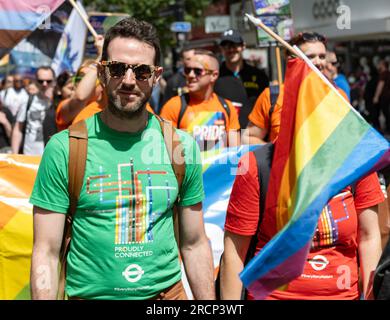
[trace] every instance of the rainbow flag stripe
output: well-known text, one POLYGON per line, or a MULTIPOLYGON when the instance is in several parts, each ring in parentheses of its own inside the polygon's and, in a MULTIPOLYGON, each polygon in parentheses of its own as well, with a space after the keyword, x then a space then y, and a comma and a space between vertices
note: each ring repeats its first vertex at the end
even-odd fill
POLYGON ((275 150, 266 200, 266 214, 275 217, 274 230, 275 236, 245 268, 240 276, 244 284, 256 299, 264 299, 273 291, 301 275, 304 265, 320 215, 327 202, 348 185, 370 173, 382 168, 390 163, 389 143, 359 115, 353 109, 342 96, 322 79, 315 67, 300 59, 295 59, 288 62, 280 133, 275 145, 275 150))
POLYGON ((30 287, 29 285, 30 279, 31 252, 33 243, 33 225, 32 206, 28 203, 28 199, 31 193, 36 174, 41 157, 33 156, 0 154, 0 273, 1 277, 0 284, 0 300, 7 300, 11 299, 24 300, 30 298, 30 287))
POLYGON ((63 0, 19 0, 17 1, 7 0, 5 1, 0 1, 0 58, 6 54, 11 49, 21 40, 26 37, 40 25, 54 11, 65 1, 63 0))
MULTIPOLYGON (((30 299, 30 276, 31 256, 33 240, 33 227, 32 206, 28 202, 41 158, 37 156, 16 155, 0 154, 0 273, 2 277, 0 283, 0 300, 22 300, 30 299)), ((208 237, 212 245, 215 269, 219 265, 220 257, 223 250, 223 229, 225 221, 225 215, 239 160, 243 154, 254 150, 257 146, 242 146, 233 148, 215 149, 202 153, 203 174, 206 197, 203 203, 205 225, 208 237)), ((134 233, 129 234, 125 227, 129 225, 129 220, 126 216, 134 196, 124 195, 115 197, 116 213, 115 243, 130 243, 134 233)), ((145 216, 138 215, 142 230, 138 241, 145 243, 153 239, 152 228, 144 229, 156 219, 155 215, 150 214, 145 216)), ((101 171, 99 176, 94 177, 87 188, 88 192, 100 193, 102 202, 105 198, 102 192, 107 186, 114 188, 104 181, 108 177, 105 172, 101 171)), ((138 209, 142 214, 147 211, 153 212, 152 201, 152 188, 151 179, 148 178, 146 198, 141 199, 138 209)), ((167 191, 169 201, 173 201, 169 194, 172 187, 167 183, 165 187, 167 191)))

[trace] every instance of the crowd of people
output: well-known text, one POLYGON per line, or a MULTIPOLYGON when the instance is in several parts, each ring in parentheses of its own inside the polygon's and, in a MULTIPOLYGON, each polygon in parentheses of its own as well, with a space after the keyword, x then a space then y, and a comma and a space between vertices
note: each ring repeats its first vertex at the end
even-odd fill
MULTIPOLYGON (((156 31, 150 23, 127 17, 94 42, 99 52, 96 60, 86 60, 74 75, 65 72, 56 77, 52 68, 44 66, 37 69, 34 81, 27 85, 18 73, 4 79, 0 96, 0 148, 3 153, 43 155, 30 201, 34 206, 34 242, 31 273, 32 298, 37 299, 56 299, 58 287, 57 265, 62 244, 65 217, 73 200, 68 188, 68 159, 70 159, 68 129, 80 123, 88 140, 84 177, 73 220, 71 245, 67 257, 66 291, 70 299, 187 299, 181 280, 180 254, 194 299, 215 299, 214 273, 211 250, 204 229, 202 206, 204 195, 199 152, 244 144, 262 144, 275 141, 279 133, 284 86, 272 87, 265 72, 251 65, 242 58, 246 42, 237 30, 227 30, 221 35, 219 47, 224 59, 222 64, 214 51, 187 46, 181 52, 181 65, 176 74, 164 81, 160 60, 161 52, 156 31), (173 125, 173 139, 183 150, 182 173, 176 171, 176 162, 166 142, 164 125, 173 125), (44 276, 48 277, 53 285, 42 289, 37 283, 42 274, 42 266, 47 266, 44 276), (146 163, 144 155, 150 141, 149 133, 153 140, 152 150, 159 154, 146 163)), ((320 222, 302 276, 289 284, 287 290, 274 292, 269 299, 347 299, 372 298, 370 278, 378 263, 381 253, 381 230, 388 235, 390 223, 386 210, 385 228, 378 223, 378 205, 385 200, 376 172, 331 198, 320 217, 334 226, 336 220, 347 213, 347 223, 339 225, 337 235, 320 222), (339 287, 337 275, 339 265, 348 265, 351 273, 350 286, 339 287), (328 262, 327 278, 312 266, 320 254, 328 262)), ((240 161, 239 168, 243 173, 237 175, 230 198, 225 224, 224 253, 222 257, 220 289, 222 299, 240 299, 243 285, 237 275, 243 269, 251 237, 258 236, 256 253, 272 238, 266 223, 272 218, 265 216, 259 224, 259 185, 255 153, 250 152, 240 161)), ((327 50, 327 39, 318 33, 302 32, 291 40, 335 86, 348 101, 352 99, 351 89, 345 76, 339 72, 337 54, 327 50)), ((366 83, 373 93, 365 96, 372 124, 384 132, 390 132, 390 75, 388 62, 382 59, 378 65, 378 82, 366 83), (381 128, 378 122, 380 109, 386 118, 386 128, 381 128)))
MULTIPOLYGON (((244 130, 242 141, 235 139, 236 143, 220 145, 237 145, 237 143, 260 143, 265 137, 271 142, 275 136, 280 108, 283 101, 283 92, 279 93, 279 86, 272 86, 266 73, 244 60, 245 41, 237 30, 228 30, 221 35, 219 42, 219 53, 187 45, 182 50, 180 63, 177 72, 165 79, 164 74, 154 87, 148 105, 148 110, 172 121, 183 103, 176 97, 186 98, 186 111, 188 103, 189 110, 180 116, 180 120, 185 115, 183 123, 176 124, 181 129, 188 129, 188 119, 193 119, 193 108, 199 112, 221 112, 226 131, 244 130), (217 63, 214 74, 207 77, 198 72, 202 69, 209 75, 207 68, 198 68, 189 73, 187 65, 192 64, 195 51, 202 51, 207 55, 212 56, 217 63), (260 107, 272 112, 261 119, 255 116, 260 107), (191 77, 200 79, 197 93, 191 88, 191 77), (226 99, 228 108, 224 108, 224 104, 207 101, 212 98, 226 99), (202 103, 202 106, 193 107, 194 95, 202 95, 195 104, 202 103), (203 83, 212 89, 213 95, 204 93, 203 83), (222 55, 222 62, 218 59, 222 55)), ((103 45, 103 36, 99 35, 95 42, 98 53, 97 59, 86 59, 75 73, 65 71, 56 77, 54 72, 49 66, 43 66, 37 69, 34 79, 25 77, 17 72, 5 76, 0 85, 0 149, 2 153, 19 153, 31 155, 42 155, 44 146, 51 135, 67 128, 69 125, 103 110, 108 102, 98 78, 97 69, 103 45)), ((390 81, 389 60, 377 58, 368 63, 364 58, 358 69, 345 76, 341 70, 341 64, 335 52, 327 50, 326 56, 322 58, 324 74, 334 83, 357 110, 380 132, 386 136, 390 134, 390 81)), ((196 132, 205 134, 206 130, 202 131, 202 126, 196 126, 196 132)), ((310 38, 312 33, 303 33, 310 38)), ((220 141, 228 138, 219 136, 220 141)))

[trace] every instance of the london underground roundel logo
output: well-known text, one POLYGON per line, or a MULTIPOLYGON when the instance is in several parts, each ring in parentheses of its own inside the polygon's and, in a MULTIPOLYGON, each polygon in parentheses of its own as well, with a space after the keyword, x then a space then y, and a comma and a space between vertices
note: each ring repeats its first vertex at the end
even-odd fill
POLYGON ((309 263, 313 269, 317 271, 321 271, 325 269, 329 263, 329 262, 325 257, 321 255, 318 255, 309 260, 309 263))
POLYGON ((122 274, 128 282, 134 283, 139 281, 144 273, 144 271, 139 265, 135 264, 130 264, 122 273, 122 274))

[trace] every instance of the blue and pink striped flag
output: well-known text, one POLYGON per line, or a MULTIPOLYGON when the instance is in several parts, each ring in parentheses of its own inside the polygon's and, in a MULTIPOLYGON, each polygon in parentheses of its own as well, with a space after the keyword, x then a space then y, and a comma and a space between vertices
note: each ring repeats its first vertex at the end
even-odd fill
POLYGON ((6 0, 4 1, 0 1, 0 58, 6 54, 11 49, 20 41, 41 25, 51 14, 55 10, 65 1, 63 0, 6 0))

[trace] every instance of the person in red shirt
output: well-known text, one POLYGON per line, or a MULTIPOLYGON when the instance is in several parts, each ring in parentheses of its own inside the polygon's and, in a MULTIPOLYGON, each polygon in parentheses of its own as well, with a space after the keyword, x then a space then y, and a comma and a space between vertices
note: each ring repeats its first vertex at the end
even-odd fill
MULTIPOLYGON (((288 284, 287 290, 283 291, 276 290, 267 298, 282 300, 306 300, 310 299, 339 300, 348 300, 359 299, 362 291, 359 287, 359 264, 365 296, 370 299, 371 286, 369 282, 371 274, 375 269, 381 253, 381 240, 377 216, 378 204, 385 200, 375 173, 358 181, 352 190, 350 186, 331 199, 322 211, 316 231, 313 237, 311 249, 306 261, 303 273, 299 277, 288 284)), ((249 152, 240 160, 239 167, 232 191, 227 211, 225 226, 224 250, 221 267, 221 299, 239 299, 241 295, 242 284, 238 276, 243 268, 246 255, 252 236, 257 234, 259 239, 256 248, 257 254, 273 236, 270 232, 270 226, 265 223, 261 224, 259 232, 257 228, 259 215, 259 190, 257 166, 253 152, 249 152)), ((268 221, 266 214, 262 221, 268 221)), ((254 299, 250 294, 247 299, 254 299)))
MULTIPOLYGON (((359 287, 359 264, 361 273, 365 296, 371 298, 369 281, 381 255, 380 242, 380 235, 377 216, 378 206, 384 199, 376 173, 359 180, 354 187, 354 191, 350 186, 331 199, 322 211, 316 231, 313 237, 312 245, 301 276, 289 283, 286 291, 276 290, 267 298, 273 300, 307 300, 312 299, 321 300, 350 300, 359 299, 362 291, 359 287)), ((237 275, 242 271, 249 244, 253 235, 258 234, 258 242, 256 248, 257 254, 273 236, 266 222, 269 218, 265 214, 259 230, 256 231, 259 217, 259 189, 256 160, 253 152, 249 152, 240 160, 238 172, 233 187, 227 211, 225 226, 224 250, 221 267, 221 299, 239 299, 241 295, 242 283, 237 275)), ((254 299, 250 294, 247 299, 254 299)))
MULTIPOLYGON (((375 173, 359 180, 353 187, 348 187, 331 199, 322 211, 312 242, 311 249, 306 261, 303 273, 296 279, 289 283, 285 291, 275 290, 267 299, 289 300, 296 299, 305 300, 312 299, 336 300, 348 299, 359 299, 362 292, 366 298, 371 298, 371 287, 370 281, 381 254, 381 238, 378 221, 378 204, 384 201, 384 196, 381 190, 377 175, 375 173), (363 287, 359 288, 359 280, 363 287)), ((241 297, 242 284, 238 275, 242 270, 252 236, 257 234, 258 240, 256 248, 257 254, 273 236, 265 214, 259 231, 257 230, 259 215, 259 199, 260 191, 258 180, 257 163, 254 153, 250 152, 241 159, 228 206, 225 225, 224 250, 221 266, 221 299, 237 299, 241 297)), ((326 50, 324 37, 317 34, 299 34, 293 42, 298 43, 303 51, 322 72, 326 63, 326 50)), ((271 141, 277 137, 280 126, 280 112, 282 101, 278 101, 275 110, 275 120, 272 120, 271 141)), ((252 125, 256 129, 251 132, 258 139, 263 139, 268 132, 268 127, 262 128, 252 125)), ((248 299, 254 299, 249 294, 248 299)))

